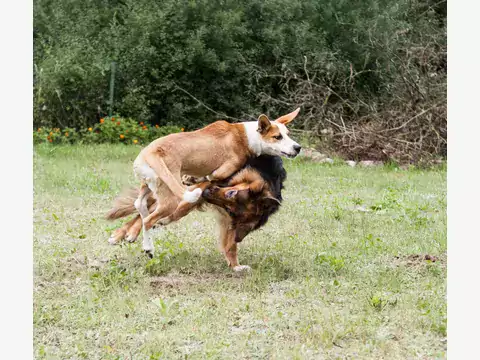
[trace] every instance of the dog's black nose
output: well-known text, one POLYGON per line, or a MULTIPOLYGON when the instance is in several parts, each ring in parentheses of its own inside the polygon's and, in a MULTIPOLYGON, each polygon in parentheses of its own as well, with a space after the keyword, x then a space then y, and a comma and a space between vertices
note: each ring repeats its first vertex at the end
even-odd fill
POLYGON ((207 198, 211 196, 219 191, 219 188, 215 186, 211 186, 213 187, 207 188, 205 189, 202 194, 203 197, 207 197, 207 198))
POLYGON ((300 145, 294 145, 293 148, 296 152, 298 155, 299 151, 300 153, 301 147, 300 145))

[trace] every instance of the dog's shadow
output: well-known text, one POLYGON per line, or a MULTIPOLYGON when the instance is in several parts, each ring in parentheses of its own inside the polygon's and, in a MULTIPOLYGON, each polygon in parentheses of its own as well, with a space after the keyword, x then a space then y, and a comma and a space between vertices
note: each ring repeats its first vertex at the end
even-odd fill
POLYGON ((242 251, 240 260, 242 265, 248 265, 252 269, 238 274, 228 267, 223 255, 215 249, 200 249, 197 251, 186 249, 172 251, 158 246, 152 259, 139 250, 136 250, 128 256, 122 256, 116 259, 117 263, 126 267, 143 268, 147 275, 151 277, 167 277, 171 274, 181 274, 182 276, 215 278, 219 279, 232 278, 240 278, 253 280, 260 283, 268 283, 286 280, 294 275, 294 270, 290 265, 284 262, 280 254, 268 254, 246 251, 242 251))

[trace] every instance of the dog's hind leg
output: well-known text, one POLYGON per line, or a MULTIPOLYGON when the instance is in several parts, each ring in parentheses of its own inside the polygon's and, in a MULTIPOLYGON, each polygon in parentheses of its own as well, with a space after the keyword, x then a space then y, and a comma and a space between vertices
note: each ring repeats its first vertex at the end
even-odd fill
MULTIPOLYGON (((141 232, 143 223, 140 215, 137 215, 136 217, 126 224, 127 225, 128 223, 128 227, 125 230, 125 240, 128 242, 135 242, 141 232)), ((149 212, 153 212, 156 207, 156 202, 155 202, 149 206, 149 212)))
POLYGON ((130 225, 126 230, 125 235, 124 239, 128 242, 135 242, 139 235, 142 229, 142 219, 140 215, 138 215, 128 223, 126 223, 130 225))
POLYGON ((127 239, 127 241, 133 241, 137 238, 136 237, 132 240, 129 240, 128 235, 131 230, 136 224, 140 224, 140 229, 142 223, 140 215, 136 215, 133 219, 126 223, 121 227, 115 230, 110 237, 108 241, 111 245, 114 245, 120 243, 123 238, 127 239))
POLYGON ((148 167, 152 169, 156 176, 158 176, 159 180, 167 186, 173 195, 180 199, 184 196, 185 188, 179 183, 180 177, 180 169, 172 170, 174 169, 169 169, 164 160, 160 155, 149 155, 145 160, 148 167))
POLYGON ((153 246, 152 235, 153 229, 152 229, 158 220, 172 213, 176 208, 179 202, 169 191, 164 188, 162 192, 161 186, 154 195, 156 199, 156 206, 154 211, 145 218, 142 217, 142 221, 143 227, 142 226, 144 240, 143 245, 144 250, 153 258, 153 246), (160 197, 157 193, 160 192, 162 196, 160 197), (165 192, 167 192, 169 196, 166 196, 165 192), (160 203, 160 199, 162 200, 160 203))
MULTIPOLYGON (((144 220, 144 228, 148 231, 158 223, 160 219, 162 219, 174 213, 180 205, 186 203, 188 206, 181 206, 184 212, 188 212, 188 208, 192 208, 196 207, 196 203, 200 198, 204 187, 208 186, 208 184, 202 184, 200 188, 196 188, 191 192, 186 191, 186 197, 189 198, 188 194, 194 194, 199 196, 191 201, 183 199, 182 201, 177 197, 174 194, 170 189, 167 184, 159 182, 161 183, 154 193, 157 205, 156 209, 146 218, 144 220)), ((177 172, 171 174, 175 178, 180 178, 180 174, 177 172)), ((167 225, 161 223, 158 225, 167 225)))
POLYGON ((147 200, 149 194, 150 194, 151 190, 147 184, 142 184, 139 194, 138 198, 136 199, 134 204, 142 219, 144 232, 143 235, 143 249, 150 257, 154 257, 153 256, 154 247, 150 232, 145 230, 145 219, 149 216, 149 212, 147 200))

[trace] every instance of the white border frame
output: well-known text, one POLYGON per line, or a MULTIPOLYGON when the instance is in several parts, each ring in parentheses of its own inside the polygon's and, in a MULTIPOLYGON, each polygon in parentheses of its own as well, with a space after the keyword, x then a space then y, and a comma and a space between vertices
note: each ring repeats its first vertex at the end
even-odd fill
POLYGON ((449 359, 472 359, 478 357, 478 330, 480 308, 479 297, 479 265, 480 235, 476 227, 480 221, 480 178, 479 174, 480 112, 479 90, 480 82, 479 69, 480 65, 479 40, 480 29, 478 16, 480 7, 479 1, 451 1, 448 5, 448 172, 447 177, 448 189, 447 201, 448 231, 447 322, 447 354, 449 359))
POLYGON ((1 344, 0 357, 7 359, 29 359, 33 358, 33 255, 32 245, 33 233, 33 183, 32 168, 33 162, 32 125, 33 36, 33 1, 2 2, 0 9, 0 42, 1 46, 0 67, 0 98, 2 123, 2 131, 0 136, 1 152, 1 170, 2 222, 2 233, 0 257, 1 290, 0 294, 1 344))
MULTIPOLYGON (((479 21, 478 17, 480 6, 479 1, 458 1, 451 1, 448 7, 448 157, 448 355, 450 359, 466 359, 478 356, 478 329, 480 308, 478 292, 480 234, 477 230, 477 224, 480 220, 480 178, 478 174, 480 163, 480 152, 477 148, 480 142, 480 90, 479 21)), ((0 58, 0 97, 2 108, 2 170, 2 207, 9 216, 3 219, 2 248, 0 252, 1 290, 0 303, 2 358, 33 359, 33 330, 32 297, 33 293, 32 244, 33 231, 32 220, 33 187, 32 174, 32 117, 33 5, 32 1, 2 3, 0 14, 2 54, 0 58)))

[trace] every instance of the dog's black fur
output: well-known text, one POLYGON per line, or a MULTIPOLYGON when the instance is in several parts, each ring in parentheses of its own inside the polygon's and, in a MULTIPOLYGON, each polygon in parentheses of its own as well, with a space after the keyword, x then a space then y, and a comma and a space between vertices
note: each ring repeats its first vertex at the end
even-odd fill
POLYGON ((270 206, 262 215, 258 223, 253 230, 256 230, 265 224, 270 216, 277 212, 280 207, 280 204, 283 200, 281 191, 285 188, 283 184, 286 179, 287 175, 285 168, 283 166, 283 162, 280 156, 273 156, 263 155, 252 159, 247 162, 247 166, 250 166, 259 172, 261 175, 270 185, 275 198, 280 202, 277 206, 270 206))

